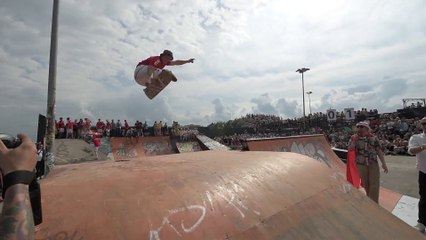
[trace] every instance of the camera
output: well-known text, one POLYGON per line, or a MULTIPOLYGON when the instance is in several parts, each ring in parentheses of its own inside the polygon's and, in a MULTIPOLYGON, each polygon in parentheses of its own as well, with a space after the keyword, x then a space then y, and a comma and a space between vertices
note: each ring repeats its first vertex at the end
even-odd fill
POLYGON ((1 140, 7 148, 14 148, 18 147, 21 143, 21 140, 19 138, 8 135, 9 134, 0 133, 0 138, 1 140))

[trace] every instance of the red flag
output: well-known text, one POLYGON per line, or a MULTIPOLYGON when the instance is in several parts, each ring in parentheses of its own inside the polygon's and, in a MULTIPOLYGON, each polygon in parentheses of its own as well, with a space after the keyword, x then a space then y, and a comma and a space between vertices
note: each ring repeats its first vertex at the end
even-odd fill
POLYGON ((355 150, 349 150, 347 154, 347 162, 346 167, 347 165, 346 173, 347 177, 347 181, 352 184, 355 188, 359 189, 361 185, 361 180, 359 176, 357 168, 355 162, 356 157, 356 153, 355 150))

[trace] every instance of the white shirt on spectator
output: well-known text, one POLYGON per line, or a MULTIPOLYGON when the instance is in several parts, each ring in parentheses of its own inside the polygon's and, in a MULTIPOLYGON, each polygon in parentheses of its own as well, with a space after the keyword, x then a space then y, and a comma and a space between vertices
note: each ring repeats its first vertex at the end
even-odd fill
POLYGON ((38 157, 37 161, 39 162, 42 161, 43 157, 43 151, 42 150, 38 150, 37 153, 38 157))
MULTIPOLYGON (((424 133, 420 133, 422 134, 416 134, 411 137, 409 141, 408 149, 408 153, 412 155, 415 155, 411 153, 412 148, 420 146, 426 144, 426 134, 424 133)), ((416 165, 418 170, 424 173, 426 173, 426 150, 424 150, 416 154, 416 161, 417 159, 416 165)))

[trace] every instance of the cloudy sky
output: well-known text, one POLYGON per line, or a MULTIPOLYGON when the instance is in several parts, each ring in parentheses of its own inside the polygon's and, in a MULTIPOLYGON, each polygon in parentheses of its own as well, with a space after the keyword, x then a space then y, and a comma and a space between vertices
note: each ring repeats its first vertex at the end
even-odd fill
MULTIPOLYGON (((340 111, 347 107, 362 108, 376 108, 381 112, 394 111, 402 106, 402 98, 425 97, 426 61, 426 0, 297 0, 60 0, 56 103, 56 116, 79 118, 126 119, 133 123, 137 120, 152 122, 156 120, 171 121, 176 120, 183 124, 208 124, 216 121, 232 119, 250 113, 276 114, 285 117, 300 117, 302 113, 302 95, 301 76, 294 70, 308 66, 311 70, 305 73, 305 91, 311 91, 312 112, 334 108, 340 111), (148 100, 133 78, 134 67, 141 60, 160 53, 165 49, 172 50, 176 59, 196 58, 196 63, 170 67, 179 80, 169 86, 153 100, 148 100)), ((1 0, 0 8, 0 132, 16 133, 23 131, 35 137, 38 113, 46 114, 52 1, 14 0, 1 0)), ((305 112, 309 112, 307 96, 305 112)))

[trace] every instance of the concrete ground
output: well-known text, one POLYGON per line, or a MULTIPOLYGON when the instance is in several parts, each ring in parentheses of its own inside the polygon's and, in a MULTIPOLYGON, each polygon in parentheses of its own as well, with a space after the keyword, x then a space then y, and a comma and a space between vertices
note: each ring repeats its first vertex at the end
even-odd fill
POLYGON ((386 155, 385 160, 387 163, 390 173, 386 174, 381 171, 381 186, 396 192, 416 198, 419 198, 418 189, 418 172, 416 169, 416 156, 396 156, 386 155))

